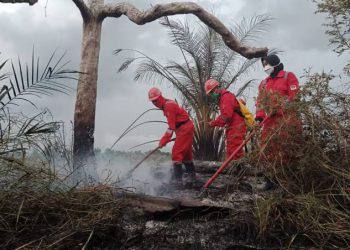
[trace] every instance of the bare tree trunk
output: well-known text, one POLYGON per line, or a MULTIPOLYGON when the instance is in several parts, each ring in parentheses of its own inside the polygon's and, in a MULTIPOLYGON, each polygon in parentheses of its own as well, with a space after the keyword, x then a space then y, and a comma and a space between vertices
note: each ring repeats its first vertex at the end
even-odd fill
POLYGON ((88 164, 93 166, 95 165, 94 152, 94 140, 95 118, 96 102, 97 88, 98 70, 101 36, 102 21, 95 18, 84 20, 83 31, 82 45, 81 64, 80 69, 81 73, 77 89, 77 97, 75 106, 74 125, 74 141, 73 152, 74 170, 79 173, 83 170, 81 168, 88 164))

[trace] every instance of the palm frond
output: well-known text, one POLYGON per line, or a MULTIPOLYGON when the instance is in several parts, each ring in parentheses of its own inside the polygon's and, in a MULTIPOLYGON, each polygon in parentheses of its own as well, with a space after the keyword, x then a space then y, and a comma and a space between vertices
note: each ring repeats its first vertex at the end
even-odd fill
POLYGON ((141 119, 144 115, 151 111, 159 111, 159 109, 155 108, 151 108, 153 109, 149 109, 140 114, 124 131, 123 132, 112 145, 110 148, 111 149, 127 134, 137 121, 141 119))
POLYGON ((123 51, 123 49, 117 49, 113 51, 114 56, 115 55, 119 55, 118 54, 123 51))
POLYGON ((121 68, 125 71, 133 62, 140 61, 135 73, 134 80, 137 81, 143 81, 157 83, 161 84, 165 80, 173 84, 179 91, 183 90, 183 93, 187 98, 192 100, 191 103, 193 103, 196 97, 190 92, 189 92, 179 79, 169 70, 172 66, 166 65, 164 66, 158 62, 154 59, 141 52, 137 50, 127 49, 122 49, 120 52, 119 49, 117 55, 122 51, 130 51, 141 55, 133 58, 127 58, 125 62, 123 62, 121 68))
POLYGON ((227 89, 238 80, 241 76, 246 75, 250 73, 250 70, 253 70, 252 66, 260 60, 258 59, 252 59, 248 60, 244 60, 242 64, 241 62, 241 65, 238 65, 238 69, 236 69, 235 74, 231 74, 224 78, 228 80, 226 80, 222 81, 222 83, 223 87, 227 89))
POLYGON ((189 54, 194 57, 199 54, 198 53, 201 45, 200 41, 201 39, 200 34, 193 29, 191 29, 189 24, 188 23, 188 22, 183 23, 179 21, 172 20, 166 19, 164 19, 159 23, 169 29, 169 33, 168 31, 169 37, 173 40, 171 40, 174 45, 177 46, 188 53, 189 54))
POLYGON ((270 26, 272 21, 274 20, 271 16, 262 14, 264 15, 257 15, 250 18, 243 18, 240 23, 235 23, 232 28, 231 30, 240 41, 240 42, 245 43, 256 41, 261 38, 262 35, 268 31, 268 27, 270 26))
POLYGON ((135 149, 135 148, 146 145, 151 143, 158 142, 159 142, 159 139, 155 140, 151 140, 140 144, 138 144, 129 148, 127 149, 130 150, 135 149))
POLYGON ((169 28, 171 32, 174 37, 174 41, 178 47, 179 47, 184 60, 186 64, 187 69, 192 78, 193 78, 192 71, 189 61, 186 56, 184 49, 182 48, 181 47, 177 37, 176 36, 174 31, 172 27, 170 22, 169 17, 165 17, 163 22, 165 23, 168 28, 169 26, 169 28))
POLYGON ((246 81, 238 90, 236 93, 237 98, 238 97, 241 96, 244 92, 250 85, 256 81, 255 79, 251 79, 251 80, 246 81))
MULTIPOLYGON (((22 60, 18 57, 16 66, 14 61, 11 61, 11 68, 12 72, 9 77, 9 82, 3 86, 0 92, 0 104, 1 102, 0 110, 2 110, 10 104, 16 105, 16 101, 24 101, 35 106, 32 100, 30 100, 30 96, 39 97, 43 95, 47 95, 49 96, 56 92, 67 94, 73 89, 65 82, 68 80, 77 80, 76 76, 80 72, 66 68, 69 61, 64 61, 65 53, 56 59, 56 50, 52 53, 47 63, 41 66, 39 57, 36 58, 33 48, 31 61, 30 65, 22 63, 22 60)), ((1 64, 2 68, 5 64, 1 64)))
POLYGON ((203 66, 203 55, 205 52, 205 46, 203 46, 203 37, 205 37, 206 33, 200 32, 190 28, 192 26, 187 22, 181 23, 183 22, 173 20, 165 19, 165 21, 161 21, 161 24, 169 29, 169 35, 172 40, 172 43, 180 49, 183 55, 184 59, 187 63, 191 74, 195 72, 198 76, 200 80, 201 77, 201 70, 203 66), (190 67, 192 60, 194 67, 190 67), (189 60, 186 56, 186 53, 190 57, 189 60))
MULTIPOLYGON (((247 43, 253 41, 257 41, 263 34, 267 32, 267 29, 270 25, 273 18, 267 15, 259 15, 251 17, 251 19, 243 18, 241 22, 234 24, 231 30, 242 43, 247 43)), ((237 64, 237 53, 231 50, 220 40, 221 44, 221 49, 222 53, 220 55, 222 58, 221 63, 217 67, 219 72, 216 78, 220 81, 226 78, 224 75, 231 69, 234 64, 237 64)), ((247 67, 242 67, 238 70, 236 74, 241 74, 243 69, 247 69, 258 61, 257 59, 253 59, 244 61, 245 65, 250 65, 247 67), (249 63, 251 61, 254 63, 249 63)), ((237 79, 239 77, 233 77, 233 79, 237 79)))
POLYGON ((41 151, 43 146, 43 142, 55 135, 61 126, 59 122, 45 122, 47 115, 51 116, 48 110, 44 110, 38 114, 31 117, 27 117, 23 114, 16 114, 8 110, 4 111, 0 120, 1 130, 0 155, 21 155, 19 154, 25 155, 27 150, 35 148, 41 151))
POLYGON ((138 59, 136 58, 127 58, 121 65, 118 70, 118 74, 119 73, 128 69, 129 66, 136 60, 138 59))
POLYGON ((5 61, 0 64, 0 70, 4 67, 8 60, 5 61))
POLYGON ((5 61, 0 63, 0 82, 8 77, 8 74, 2 73, 1 72, 1 71, 4 67, 8 61, 9 60, 5 60, 5 61))

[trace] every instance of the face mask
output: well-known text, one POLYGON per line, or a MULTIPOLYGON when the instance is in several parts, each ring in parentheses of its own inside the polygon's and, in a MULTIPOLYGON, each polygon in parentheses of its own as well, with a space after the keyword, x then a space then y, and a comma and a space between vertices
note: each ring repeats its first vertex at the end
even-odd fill
POLYGON ((280 65, 281 63, 281 61, 278 65, 274 66, 272 66, 268 64, 265 66, 264 65, 264 70, 267 75, 271 75, 273 72, 275 68, 276 67, 280 65))
POLYGON ((214 103, 218 103, 218 102, 220 98, 220 94, 218 93, 211 93, 210 96, 210 102, 214 103))
POLYGON ((267 75, 271 75, 274 70, 274 67, 268 64, 265 66, 264 65, 264 70, 267 75))
POLYGON ((160 98, 157 99, 151 102, 156 106, 156 107, 161 109, 162 107, 161 108, 160 98))

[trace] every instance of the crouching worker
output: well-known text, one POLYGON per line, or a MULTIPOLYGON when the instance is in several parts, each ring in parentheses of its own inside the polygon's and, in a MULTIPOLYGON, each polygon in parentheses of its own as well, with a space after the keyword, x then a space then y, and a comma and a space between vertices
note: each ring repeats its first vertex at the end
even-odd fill
POLYGON ((166 118, 169 127, 161 139, 159 143, 159 147, 164 147, 169 141, 170 143, 173 133, 175 132, 176 137, 174 145, 172 149, 172 154, 173 168, 174 172, 173 179, 176 184, 182 184, 182 179, 183 173, 182 164, 184 164, 187 172, 192 182, 196 181, 195 180, 195 167, 193 161, 193 157, 192 148, 194 133, 194 124, 190 119, 189 114, 174 101, 163 98, 161 91, 157 88, 151 88, 148 93, 150 101, 158 108, 162 110, 166 118))
MULTIPOLYGON (((218 104, 220 111, 220 115, 214 120, 208 124, 212 127, 226 127, 226 159, 230 157, 235 150, 241 145, 244 140, 247 130, 244 116, 241 111, 240 105, 234 94, 224 89, 219 88, 219 83, 213 79, 209 79, 205 84, 205 90, 207 95, 209 95, 213 102, 218 104)), ((242 147, 238 152, 233 159, 237 160, 245 155, 242 147)))

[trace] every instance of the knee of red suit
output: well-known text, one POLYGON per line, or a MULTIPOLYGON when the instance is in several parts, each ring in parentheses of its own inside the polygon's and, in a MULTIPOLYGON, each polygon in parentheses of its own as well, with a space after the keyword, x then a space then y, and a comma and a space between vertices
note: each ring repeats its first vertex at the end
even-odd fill
POLYGON ((192 147, 184 150, 173 150, 172 155, 172 161, 175 162, 189 162, 193 160, 192 147))
POLYGON ((176 139, 173 147, 172 154, 172 160, 175 162, 192 161, 193 159, 192 148, 194 132, 194 127, 192 121, 190 121, 180 127, 178 131, 176 131, 176 139))
MULTIPOLYGON (((236 150, 240 147, 244 140, 246 133, 246 126, 244 121, 239 123, 233 124, 227 129, 226 130, 226 159, 230 157, 234 152, 236 150)), ((244 152, 242 148, 234 155, 233 159, 238 159, 244 156, 244 152)))
POLYGON ((187 161, 191 161, 193 160, 192 145, 193 139, 191 138, 186 139, 185 137, 186 140, 175 141, 175 143, 172 150, 172 160, 175 161, 182 162, 187 161))
POLYGON ((226 158, 230 157, 236 150, 238 150, 233 159, 237 159, 242 157, 244 154, 243 147, 241 147, 244 139, 242 138, 244 137, 238 137, 240 138, 231 139, 227 139, 226 144, 226 158))

